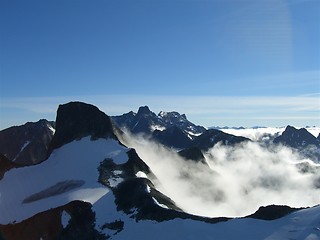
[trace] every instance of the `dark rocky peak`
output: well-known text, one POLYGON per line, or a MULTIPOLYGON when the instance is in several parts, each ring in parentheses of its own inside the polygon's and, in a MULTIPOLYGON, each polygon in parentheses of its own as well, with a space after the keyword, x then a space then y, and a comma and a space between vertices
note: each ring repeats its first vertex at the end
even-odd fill
POLYGON ((192 148, 187 148, 182 150, 178 152, 178 154, 187 160, 189 160, 201 163, 207 165, 207 163, 203 154, 199 148, 195 147, 190 147, 192 148))
POLYGON ((320 132, 317 138, 320 142, 320 132))
POLYGON ((57 111, 56 124, 56 131, 50 145, 49 154, 50 154, 52 150, 72 141, 81 139, 82 137, 91 136, 92 139, 105 138, 110 138, 117 139, 116 135, 115 135, 112 123, 109 117, 95 106, 88 104, 80 102, 71 102, 66 104, 60 105, 57 111))
POLYGON ((154 113, 150 111, 149 107, 147 106, 143 106, 139 107, 137 114, 137 115, 141 115, 139 116, 144 115, 153 115, 154 113))
POLYGON ((136 116, 136 113, 132 111, 129 112, 122 115, 123 116, 124 116, 128 118, 132 118, 136 116))
POLYGON ((22 165, 30 165, 38 163, 46 159, 48 147, 51 140, 53 136, 54 132, 55 122, 49 121, 43 119, 36 122, 29 122, 23 125, 19 126, 14 126, 0 131, 0 153, 6 156, 9 160, 22 165))
POLYGON ((310 145, 314 145, 318 147, 320 147, 320 141, 314 136, 304 128, 298 129, 295 128, 291 126, 287 126, 284 132, 278 137, 274 139, 274 143, 278 144, 278 143, 295 148, 299 148, 304 147, 310 145))
POLYGON ((119 116, 112 116, 111 118, 114 124, 118 126, 119 127, 124 128, 128 128, 134 124, 136 117, 137 114, 135 112, 131 111, 129 112, 119 116))
POLYGON ((112 119, 118 127, 127 129, 133 133, 138 133, 151 134, 156 126, 160 126, 160 127, 164 128, 163 123, 157 116, 154 112, 150 111, 149 107, 147 106, 143 106, 141 107, 140 107, 137 114, 131 111, 131 112, 118 116, 112 117, 112 119))
POLYGON ((172 125, 174 126, 169 127, 162 131, 158 130, 155 130, 152 135, 153 139, 154 139, 158 142, 168 147, 170 147, 178 149, 183 149, 188 147, 191 145, 192 141, 186 134, 185 132, 181 130, 178 126, 172 125))
POLYGON ((55 128, 55 122, 53 121, 49 121, 45 119, 41 119, 37 122, 28 122, 25 124, 26 128, 30 130, 34 130, 34 128, 46 128, 50 127, 48 128, 53 129, 55 128))
POLYGON ((164 112, 162 111, 157 115, 153 112, 147 106, 143 106, 139 108, 137 115, 132 112, 118 116, 112 117, 112 119, 115 123, 115 124, 121 128, 125 128, 129 130, 133 133, 143 133, 148 135, 153 133, 156 130, 163 130, 171 127, 176 126, 182 131, 191 136, 198 135, 202 133, 207 129, 201 126, 197 126, 187 120, 186 114, 180 114, 177 112, 164 112))
POLYGON ((204 127, 200 126, 198 126, 189 121, 188 120, 185 114, 181 114, 177 112, 174 111, 170 112, 165 112, 161 111, 158 115, 158 116, 164 123, 167 127, 172 126, 176 126, 186 133, 196 135, 203 133, 206 129, 204 127))
POLYGON ((245 217, 246 218, 251 218, 265 220, 273 220, 278 219, 287 215, 298 210, 304 209, 302 208, 294 208, 284 205, 269 205, 267 206, 262 206, 254 213, 245 217))
POLYGON ((214 146, 215 144, 220 143, 223 145, 233 145, 238 144, 242 142, 251 141, 250 139, 243 137, 225 133, 225 132, 215 129, 209 129, 199 136, 194 139, 193 143, 193 147, 197 147, 201 150, 205 151, 214 146))

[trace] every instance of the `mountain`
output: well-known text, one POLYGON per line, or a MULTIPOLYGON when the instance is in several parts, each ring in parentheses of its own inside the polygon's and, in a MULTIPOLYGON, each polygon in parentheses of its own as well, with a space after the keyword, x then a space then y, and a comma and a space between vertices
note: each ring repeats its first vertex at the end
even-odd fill
POLYGON ((158 130, 155 130, 152 134, 152 138, 158 142, 166 146, 178 149, 183 149, 189 147, 192 143, 192 139, 183 131, 177 126, 172 126, 167 128, 162 131, 158 130))
POLYGON ((156 126, 162 126, 163 124, 156 114, 150 111, 150 109, 146 106, 142 106, 144 107, 140 107, 137 113, 131 112, 118 116, 112 117, 112 119, 120 128, 124 128, 127 129, 133 133, 142 133, 149 134, 153 131, 156 126))
POLYGON ((11 161, 19 165, 30 165, 39 163, 45 160, 47 156, 47 152, 49 144, 52 138, 55 131, 54 129, 55 125, 54 123, 43 119, 36 122, 29 122, 21 126, 16 126, 5 129, 0 132, 0 152, 7 158, 11 161))
POLYGON ((316 162, 320 162, 320 140, 318 139, 304 128, 297 129, 291 126, 287 126, 285 130, 280 136, 275 138, 273 142, 276 144, 280 144, 293 148, 297 150, 303 155, 316 161, 316 162))
POLYGON ((119 128, 127 129, 133 133, 142 133, 151 136, 152 139, 170 148, 174 148, 178 150, 195 147, 204 151, 214 146, 216 143, 221 142, 226 145, 238 143, 249 140, 249 139, 228 134, 216 129, 212 129, 206 130, 203 126, 198 126, 188 121, 186 115, 174 111, 172 112, 164 112, 162 111, 157 115, 146 106, 139 108, 138 113, 131 112, 118 116, 112 117, 112 119, 119 128))
POLYGON ((131 112, 124 114, 120 116, 111 117, 115 124, 121 128, 125 128, 134 133, 142 133, 150 135, 156 130, 161 131, 165 130, 168 128, 175 127, 179 128, 182 132, 191 138, 195 136, 200 134, 206 130, 204 127, 196 125, 187 120, 186 114, 180 114, 177 112, 165 112, 161 111, 158 115, 151 111, 148 106, 143 106, 139 108, 138 113, 131 112))
POLYGON ((196 147, 203 151, 205 151, 214 146, 215 144, 220 143, 223 145, 234 145, 243 142, 248 141, 252 141, 249 139, 244 137, 232 135, 216 129, 209 129, 199 136, 195 138, 192 144, 193 147, 196 147))
POLYGON ((304 128, 297 129, 291 126, 287 126, 284 132, 278 137, 274 139, 274 143, 280 143, 287 146, 294 148, 299 148, 304 147, 308 145, 315 145, 316 147, 320 147, 320 141, 314 136, 310 133, 304 128))
POLYGON ((91 136, 91 139, 108 138, 117 139, 114 133, 113 124, 112 126, 111 119, 107 115, 94 106, 89 104, 85 104, 81 102, 71 102, 63 105, 60 105, 57 111, 56 124, 56 130, 55 134, 50 143, 48 153, 50 154, 53 150, 62 146, 74 140, 78 140, 86 136, 91 136))
POLYGON ((66 228, 60 227, 64 225, 69 226, 67 235, 74 239, 78 236, 77 230, 83 225, 87 226, 86 232, 90 234, 90 238, 98 239, 103 229, 114 229, 118 219, 113 219, 110 224, 104 219, 95 218, 99 225, 93 225, 92 219, 97 212, 89 209, 97 202, 102 201, 106 195, 113 195, 117 211, 122 211, 127 215, 138 220, 147 219, 161 221, 178 218, 186 218, 207 221, 219 221, 195 216, 183 212, 172 200, 164 195, 155 188, 151 180, 157 179, 150 169, 139 157, 133 149, 129 149, 119 142, 109 117, 94 106, 78 102, 73 102, 64 105, 60 105, 57 114, 55 135, 50 144, 48 159, 36 165, 22 168, 10 169, 0 182, 1 196, 0 209, 1 213, 0 217, 1 231, 5 238, 13 240, 17 229, 30 229, 35 238, 44 237, 51 231, 49 239, 54 238, 64 239, 66 228), (54 218, 53 222, 49 221, 41 222, 45 215, 49 219, 54 218), (65 211, 68 219, 67 223, 63 223, 63 215, 65 211), (91 218, 82 219, 84 214, 90 214, 91 218), (42 227, 38 227, 40 221, 42 227), (84 213, 83 208, 88 210, 84 213), (91 204, 81 204, 86 202, 91 204), (95 229, 99 229, 98 233, 95 229))
MULTIPOLYGON (((92 105, 78 102, 59 105, 56 120, 56 130, 46 153, 47 158, 34 166, 16 167, 14 162, 0 155, 0 175, 3 168, 6 172, 0 180, 0 239, 118 239, 209 239, 213 238, 222 239, 314 239, 319 237, 320 206, 316 206, 308 209, 298 209, 285 206, 272 206, 261 208, 255 213, 245 218, 231 218, 222 216, 214 218, 195 215, 188 213, 167 194, 160 181, 159 170, 163 171, 166 176, 177 165, 169 164, 162 169, 157 169, 147 164, 149 155, 142 158, 137 150, 127 147, 123 139, 127 136, 120 131, 108 115, 92 105), (262 221, 256 219, 267 219, 270 221, 262 221)), ((200 149, 204 149, 218 142, 228 146, 249 140, 214 130, 209 130, 192 140, 200 147, 192 147, 182 150, 178 154, 174 151, 166 157, 179 155, 186 159, 180 167, 190 162, 195 164, 187 167, 188 173, 195 171, 190 166, 195 166, 209 168, 204 155, 200 149)), ((155 123, 154 116, 147 108, 142 108, 139 114, 145 117, 146 122, 155 123)), ((199 186, 209 181, 206 177, 196 172, 195 193, 199 186)), ((203 194, 210 199, 211 189, 203 194)), ((177 176, 183 181, 187 181, 186 176, 177 176)), ((229 188, 228 185, 217 187, 229 188)), ((174 124, 176 129, 182 130, 174 124)))
POLYGON ((200 149, 195 147, 190 147, 192 148, 187 148, 182 150, 178 152, 178 154, 187 160, 191 160, 197 162, 204 163, 202 164, 207 164, 206 160, 203 154, 200 149))
POLYGON ((187 134, 191 138, 198 135, 206 130, 204 127, 196 125, 190 122, 187 118, 185 114, 178 114, 180 113, 174 111, 172 112, 167 112, 161 111, 158 115, 168 127, 172 126, 176 126, 177 127, 187 134))

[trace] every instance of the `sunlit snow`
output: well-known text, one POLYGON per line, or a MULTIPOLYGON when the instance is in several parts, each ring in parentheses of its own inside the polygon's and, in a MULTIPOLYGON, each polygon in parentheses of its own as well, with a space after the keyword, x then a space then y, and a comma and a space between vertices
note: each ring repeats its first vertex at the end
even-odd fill
POLYGON ((146 174, 144 172, 140 171, 139 170, 136 174, 136 177, 141 178, 148 178, 146 174))
POLYGON ((40 164, 28 167, 13 169, 5 174, 4 178, 0 182, 0 188, 1 192, 0 199, 0 223, 5 224, 16 221, 18 222, 35 214, 46 210, 50 208, 61 206, 73 200, 82 200, 93 204, 106 194, 109 190, 98 182, 98 172, 97 168, 102 160, 111 156, 115 162, 123 163, 127 161, 127 149, 116 141, 111 139, 99 139, 91 142, 90 137, 85 137, 78 141, 74 141, 61 147, 61 148, 54 150, 49 159, 40 164), (84 184, 80 187, 57 195, 42 199, 29 203, 22 203, 24 199, 33 194, 38 193, 55 185, 60 182, 76 180, 84 180, 84 184))
POLYGON ((166 127, 158 125, 151 125, 150 128, 151 131, 160 130, 158 131, 163 131, 167 128, 166 127))
MULTIPOLYGON (((260 220, 249 218, 235 219, 224 222, 213 224, 187 219, 175 219, 162 222, 158 222, 147 220, 138 222, 134 219, 120 211, 117 211, 116 206, 113 204, 115 199, 112 193, 106 195, 94 205, 93 209, 96 213, 97 221, 97 229, 101 231, 101 226, 107 222, 112 222, 116 220, 120 220, 124 222, 124 230, 117 234, 112 236, 112 239, 119 239, 123 240, 136 239, 164 239, 168 240, 185 239, 220 239, 237 240, 241 239, 254 240, 282 240, 286 239, 305 240, 320 240, 320 206, 298 211, 276 220, 270 221, 260 220)), ((111 235, 115 232, 104 228, 103 233, 111 235)))
POLYGON ((47 126, 52 133, 54 134, 56 130, 55 131, 55 127, 54 129, 51 125, 47 125, 47 126))
POLYGON ((169 208, 165 205, 160 203, 153 197, 152 196, 153 201, 159 206, 163 208, 167 209, 169 208))

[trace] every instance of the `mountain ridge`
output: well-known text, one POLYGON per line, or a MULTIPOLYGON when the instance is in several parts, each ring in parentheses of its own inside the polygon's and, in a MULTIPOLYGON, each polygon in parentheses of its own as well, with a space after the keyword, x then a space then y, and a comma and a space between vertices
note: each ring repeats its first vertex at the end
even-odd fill
MULTIPOLYGON (((293 238, 299 234, 292 235, 291 228, 311 226, 310 230, 299 235, 299 240, 318 233, 315 229, 318 208, 314 207, 310 209, 300 210, 285 206, 273 206, 262 208, 246 218, 234 219, 223 217, 212 218, 189 214, 182 209, 170 198, 156 188, 157 175, 139 155, 135 149, 129 148, 119 141, 121 132, 113 124, 110 117, 92 105, 79 102, 72 102, 59 106, 57 113, 56 130, 48 151, 48 159, 36 165, 17 169, 11 168, 0 181, 0 186, 2 197, 0 204, 1 213, 7 214, 8 219, 15 219, 12 214, 20 215, 22 211, 30 210, 21 221, 16 217, 17 223, 5 221, 3 215, 0 226, 0 234, 9 239, 16 239, 15 231, 22 228, 35 230, 33 239, 46 238, 50 232, 49 238, 68 239, 126 239, 150 236, 149 229, 156 230, 151 234, 156 238, 176 239, 190 233, 193 238, 203 238, 211 236, 216 233, 229 235, 228 226, 233 226, 234 234, 227 239, 236 239, 240 236, 246 239, 259 239, 275 233, 270 226, 274 224, 277 231, 282 231, 293 238), (58 194, 52 194, 57 192, 56 188, 62 186, 56 183, 78 183, 71 188, 59 189, 58 194), (36 227, 43 220, 45 216, 53 220, 46 223, 37 232, 36 227), (272 224, 264 225, 253 218, 273 220, 272 224), (246 233, 252 225, 264 230, 260 232, 251 228, 252 234, 246 233), (283 221, 290 222, 286 230, 281 230, 283 221), (38 194, 52 192, 50 196, 45 198, 38 194), (22 202, 29 197, 33 197, 33 202, 22 202), (15 213, 7 212, 7 209, 15 209, 15 213), (145 229, 145 235, 141 235, 141 229, 145 229), (242 225, 246 231, 240 231, 242 225), (303 219, 297 222, 292 219, 303 219), (19 183, 18 179, 25 179, 19 183), (31 209, 37 205, 38 209, 31 209), (49 204, 43 207, 43 203, 49 204), (211 225, 218 222, 221 224, 211 225), (170 237, 170 232, 174 234, 170 237)), ((207 164, 205 157, 202 152, 207 150, 218 143, 228 146, 235 146, 240 143, 252 142, 247 138, 239 137, 216 130, 205 130, 202 134, 193 138, 194 146, 179 152, 181 156, 198 164, 207 164)), ((128 112, 127 116, 154 117, 148 107, 142 107, 137 114, 128 112)), ((173 119, 187 120, 186 116, 172 112, 173 119)), ((146 118, 147 125, 154 124, 156 120, 148 122, 146 118)), ((137 122, 131 121, 134 127, 141 120, 137 122)), ((174 122, 170 116, 167 121, 174 122)), ((179 131, 183 132, 180 127, 175 126, 179 131)), ((28 230, 23 233, 28 237, 28 230)))

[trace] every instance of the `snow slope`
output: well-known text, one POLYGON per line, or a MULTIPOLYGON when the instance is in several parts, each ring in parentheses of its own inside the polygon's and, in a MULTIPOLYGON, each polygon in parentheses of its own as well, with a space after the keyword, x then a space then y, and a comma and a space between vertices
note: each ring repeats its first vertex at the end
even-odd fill
POLYGON ((103 232, 111 236, 111 239, 119 239, 123 240, 130 239, 164 239, 168 240, 185 239, 196 239, 235 240, 243 239, 250 240, 282 240, 286 239, 305 240, 320 240, 320 206, 298 211, 276 220, 270 221, 260 220, 248 218, 236 219, 231 220, 214 224, 191 220, 176 219, 162 222, 150 221, 151 220, 135 222, 137 221, 121 212, 117 212, 116 207, 113 203, 114 201, 114 196, 111 192, 102 197, 93 207, 96 213, 97 221, 97 229, 101 231, 102 223, 118 221, 122 221, 124 225, 124 230, 118 233, 114 230, 104 229, 103 232))
POLYGON ((74 141, 61 147, 61 148, 54 150, 49 159, 42 163, 37 165, 28 167, 13 169, 5 174, 4 178, 0 182, 0 224, 5 224, 13 222, 18 222, 30 217, 35 214, 51 208, 63 205, 74 200, 81 200, 93 204, 110 191, 98 182, 98 172, 97 168, 100 162, 107 158, 112 158, 115 163, 122 163, 126 162, 128 158, 126 152, 128 149, 120 145, 117 141, 109 139, 99 139, 91 142, 90 137, 85 137, 78 141, 74 141))

